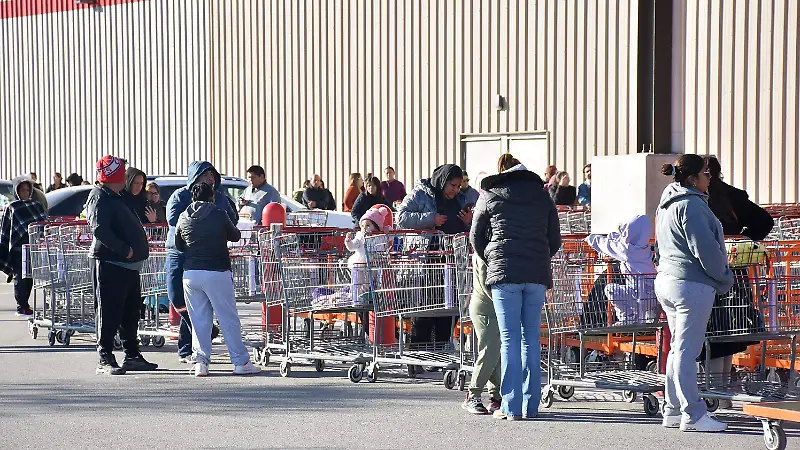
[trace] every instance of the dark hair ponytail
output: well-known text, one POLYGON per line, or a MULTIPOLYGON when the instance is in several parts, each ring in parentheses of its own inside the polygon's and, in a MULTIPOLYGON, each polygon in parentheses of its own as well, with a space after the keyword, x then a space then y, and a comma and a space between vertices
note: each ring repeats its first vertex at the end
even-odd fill
POLYGON ((209 202, 214 196, 214 190, 209 184, 205 183, 199 183, 192 186, 191 190, 192 196, 192 200, 196 202, 197 201, 209 202))
POLYGON ((664 164, 661 169, 661 173, 666 176, 672 176, 676 182, 683 184, 691 176, 696 176, 702 171, 705 166, 705 161, 703 157, 695 154, 683 154, 674 164, 664 164))

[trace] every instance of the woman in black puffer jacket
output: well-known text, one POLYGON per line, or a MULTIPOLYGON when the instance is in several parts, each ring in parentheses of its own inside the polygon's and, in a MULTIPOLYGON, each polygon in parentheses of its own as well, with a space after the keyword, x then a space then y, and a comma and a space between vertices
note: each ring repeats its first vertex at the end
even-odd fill
POLYGON ((491 287, 492 298, 501 332, 501 359, 502 363, 501 392, 503 399, 501 409, 494 413, 496 418, 514 420, 537 417, 541 394, 540 383, 541 378, 539 332, 546 289, 552 286, 550 261, 561 246, 560 226, 555 206, 543 188, 544 184, 537 174, 529 171, 520 163, 500 174, 486 178, 481 182, 482 191, 475 209, 470 237, 476 254, 487 263, 486 285, 491 287))

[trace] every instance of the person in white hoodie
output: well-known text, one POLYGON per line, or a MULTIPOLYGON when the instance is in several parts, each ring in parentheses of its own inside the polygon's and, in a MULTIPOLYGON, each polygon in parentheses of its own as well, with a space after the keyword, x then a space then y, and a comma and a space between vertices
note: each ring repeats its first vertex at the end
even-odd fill
POLYGON ((651 320, 657 317, 657 302, 654 292, 654 279, 656 271, 652 258, 650 243, 652 232, 652 223, 647 216, 637 215, 619 225, 618 232, 612 232, 607 236, 591 234, 584 240, 595 250, 620 262, 620 270, 624 276, 625 284, 610 283, 605 286, 605 293, 615 309, 618 321, 616 325, 626 325, 651 320))

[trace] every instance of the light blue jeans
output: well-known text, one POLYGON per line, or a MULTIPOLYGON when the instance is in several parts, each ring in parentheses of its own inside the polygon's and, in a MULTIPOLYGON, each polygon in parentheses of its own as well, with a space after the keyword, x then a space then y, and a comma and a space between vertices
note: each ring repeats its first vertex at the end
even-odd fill
POLYGON ((697 381, 697 367, 696 360, 701 352, 705 338, 705 334, 715 297, 715 289, 711 286, 696 282, 682 280, 663 274, 658 274, 655 281, 655 292, 666 315, 671 333, 671 347, 667 359, 664 416, 682 415, 682 421, 686 423, 694 423, 706 414, 707 408, 699 393, 697 381))
POLYGON ((546 288, 542 284, 497 284, 492 286, 492 297, 500 329, 501 345, 501 383, 500 392, 503 397, 501 411, 508 416, 533 418, 537 416, 541 395, 541 349, 539 340, 542 309, 545 299, 546 288))

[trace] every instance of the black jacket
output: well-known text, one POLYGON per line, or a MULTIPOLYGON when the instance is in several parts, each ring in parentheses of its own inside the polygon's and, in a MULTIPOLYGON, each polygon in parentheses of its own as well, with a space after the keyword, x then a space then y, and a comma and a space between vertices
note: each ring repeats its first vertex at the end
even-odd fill
POLYGON ((729 185, 719 180, 713 180, 709 190, 709 207, 722 224, 724 235, 743 235, 755 241, 762 240, 770 233, 774 225, 774 220, 768 212, 750 200, 746 192, 729 185))
POLYGON ((146 191, 143 186, 139 194, 135 196, 131 194, 132 188, 132 184, 137 175, 141 175, 144 183, 148 182, 146 175, 142 170, 131 167, 126 170, 126 183, 125 188, 120 194, 125 202, 132 210, 136 215, 139 221, 144 224, 150 223, 145 214, 147 203, 146 191))
MULTIPOLYGON (((310 187, 305 190, 303 197, 303 202, 307 207, 310 201, 314 201, 316 204, 315 208, 325 210, 330 210, 332 205, 329 205, 332 199, 330 192, 326 189, 321 189, 310 187)), ((335 201, 333 204, 333 208, 335 208, 335 201)))
POLYGON ((357 225, 360 221, 361 217, 374 205, 381 204, 388 206, 386 199, 382 195, 376 196, 370 195, 363 191, 357 198, 352 207, 351 214, 357 225))
POLYGON ((199 270, 223 272, 231 270, 229 251, 227 245, 228 241, 235 242, 241 240, 241 232, 233 223, 225 212, 214 204, 207 202, 193 202, 179 217, 175 239, 176 248, 185 254, 184 270, 199 270))
POLYGON ((475 209, 470 237, 475 251, 487 264, 486 285, 534 283, 552 287, 551 259, 562 245, 558 215, 555 206, 543 188, 543 182, 535 173, 525 170, 517 170, 485 178, 481 183, 482 191, 475 209))
POLYGON ((89 194, 86 205, 87 219, 93 235, 92 247, 90 251, 90 257, 105 261, 138 262, 147 259, 149 255, 148 241, 141 223, 134 213, 125 203, 121 195, 114 193, 111 189, 101 186, 95 186, 89 194), (134 249, 132 259, 126 259, 130 249, 134 249))

